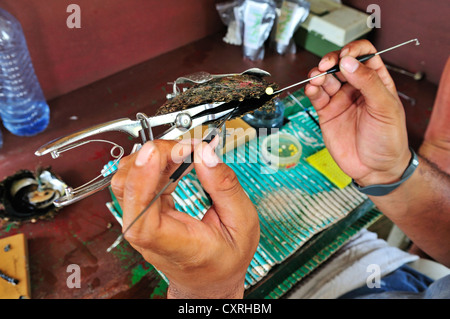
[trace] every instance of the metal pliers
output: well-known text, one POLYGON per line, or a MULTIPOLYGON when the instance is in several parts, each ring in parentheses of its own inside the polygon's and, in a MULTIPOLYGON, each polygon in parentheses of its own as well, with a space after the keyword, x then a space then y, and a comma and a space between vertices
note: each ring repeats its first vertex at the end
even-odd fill
POLYGON ((161 125, 171 124, 171 127, 156 139, 176 139, 191 129, 204 124, 222 119, 231 113, 236 106, 236 103, 216 102, 196 106, 185 110, 152 117, 148 117, 143 113, 138 113, 135 120, 124 118, 100 124, 63 137, 50 142, 39 148, 34 154, 38 156, 49 154, 54 158, 58 158, 61 153, 88 143, 95 142, 102 142, 112 144, 111 155, 116 159, 107 164, 100 174, 92 180, 74 189, 70 187, 66 188, 65 195, 54 201, 54 205, 58 207, 66 206, 85 198, 105 188, 109 185, 114 174, 117 168, 118 163, 124 154, 124 149, 119 145, 110 141, 98 139, 89 139, 95 135, 107 132, 116 131, 124 132, 135 138, 141 137, 141 143, 136 143, 133 148, 132 153, 138 150, 147 140, 153 140, 152 128, 161 125))

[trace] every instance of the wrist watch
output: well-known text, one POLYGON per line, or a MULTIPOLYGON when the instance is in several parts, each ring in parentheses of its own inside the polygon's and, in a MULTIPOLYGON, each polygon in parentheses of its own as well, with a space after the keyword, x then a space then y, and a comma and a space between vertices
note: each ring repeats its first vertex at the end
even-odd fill
POLYGON ((359 186, 352 178, 352 184, 361 192, 368 195, 377 196, 383 196, 388 194, 394 190, 398 187, 404 182, 412 176, 417 167, 419 163, 418 156, 410 146, 411 155, 412 153, 411 159, 406 169, 402 175, 399 181, 389 184, 379 184, 371 185, 363 187, 359 186))

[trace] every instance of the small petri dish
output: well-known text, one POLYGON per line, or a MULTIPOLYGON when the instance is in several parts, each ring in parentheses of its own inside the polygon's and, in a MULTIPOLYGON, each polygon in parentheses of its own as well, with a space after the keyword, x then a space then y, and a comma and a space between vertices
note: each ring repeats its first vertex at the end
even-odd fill
POLYGON ((298 163, 300 159, 302 152, 302 148, 301 144, 295 136, 285 133, 277 133, 267 136, 263 141, 261 147, 262 158, 265 163, 275 169, 289 169, 295 167, 298 163))

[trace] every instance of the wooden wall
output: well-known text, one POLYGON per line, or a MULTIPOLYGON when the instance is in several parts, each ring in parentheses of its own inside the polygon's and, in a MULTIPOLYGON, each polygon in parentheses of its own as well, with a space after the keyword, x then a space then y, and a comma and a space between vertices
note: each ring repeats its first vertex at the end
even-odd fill
POLYGON ((383 55, 383 59, 388 62, 413 72, 422 71, 426 73, 426 78, 434 84, 438 84, 441 75, 447 59, 450 54, 450 1, 446 0, 342 0, 343 3, 362 11, 366 11, 369 4, 379 4, 381 11, 381 28, 373 30, 371 38, 379 51, 390 46, 415 38, 419 38, 421 45, 418 47, 411 47, 400 50, 395 50, 383 55))
POLYGON ((13 14, 22 24, 36 72, 47 99, 51 99, 171 50, 219 31, 224 28, 216 11, 214 1, 208 0, 187 1, 183 0, 0 0, 0 7, 13 14), (67 13, 68 4, 78 4, 81 10, 81 29, 68 29, 66 22, 71 12, 67 13))
MULTIPOLYGON (((37 74, 47 99, 54 98, 156 56, 225 29, 216 11, 214 0, 10 0, 0 0, 0 6, 16 16, 22 24, 37 74), (65 23, 68 17, 67 6, 72 3, 81 6, 81 29, 69 29, 65 23)), ((382 56, 386 61, 414 72, 424 71, 431 82, 437 84, 446 60, 450 52, 449 32, 450 28, 450 1, 446 0, 343 0, 344 3, 365 12, 370 3, 380 4, 381 9, 381 28, 374 31, 371 38, 379 50, 418 36, 422 45, 392 52, 382 56)))

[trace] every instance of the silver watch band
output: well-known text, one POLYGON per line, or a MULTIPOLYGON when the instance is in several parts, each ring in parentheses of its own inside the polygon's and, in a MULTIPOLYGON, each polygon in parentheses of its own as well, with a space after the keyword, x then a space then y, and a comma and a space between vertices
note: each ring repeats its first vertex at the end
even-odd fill
POLYGON ((388 194, 394 190, 398 187, 404 182, 412 176, 417 167, 419 163, 418 156, 410 146, 411 155, 412 153, 411 159, 406 169, 402 175, 399 181, 391 184, 381 184, 371 185, 363 187, 359 186, 352 178, 352 184, 361 192, 368 195, 377 196, 383 196, 388 194))

